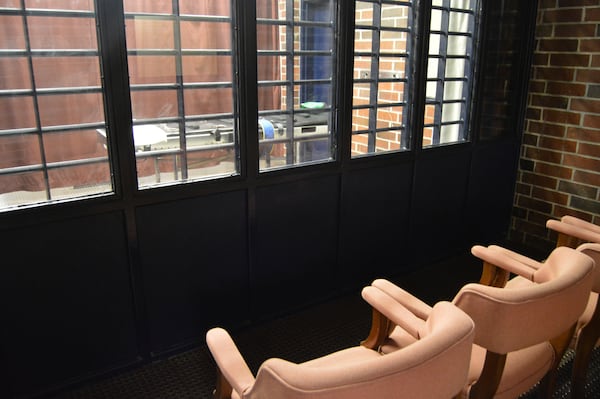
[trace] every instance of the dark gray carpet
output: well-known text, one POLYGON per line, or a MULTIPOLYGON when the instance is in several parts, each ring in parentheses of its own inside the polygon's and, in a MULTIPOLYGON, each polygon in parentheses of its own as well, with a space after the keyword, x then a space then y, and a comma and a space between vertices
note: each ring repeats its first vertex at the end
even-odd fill
MULTIPOLYGON (((258 327, 232 335, 241 352, 254 373, 265 359, 276 356, 296 362, 301 362, 346 347, 355 345, 366 337, 370 323, 370 311, 361 301, 352 296, 327 303, 294 315, 270 322, 258 327)), ((195 349, 156 363, 147 365, 111 378, 56 396, 55 399, 146 399, 150 398, 171 399, 202 399, 211 397, 215 376, 215 370, 213 361, 205 346, 195 349)), ((570 398, 570 374, 573 351, 568 351, 559 370, 557 389, 554 399, 570 398)), ((600 349, 595 349, 591 362, 587 387, 587 398, 600 398, 600 349)), ((536 387, 531 392, 522 395, 521 399, 532 399, 536 397, 536 387)))
MULTIPOLYGON (((360 289, 354 293, 245 330, 231 333, 233 338, 254 374, 262 362, 269 357, 279 357, 295 362, 302 362, 347 347, 356 345, 367 336, 370 325, 370 309, 360 296, 360 289)), ((53 396, 53 399, 198 399, 210 398, 215 378, 215 365, 205 345, 201 344, 198 348, 76 389, 53 396)), ((468 256, 460 259, 441 263, 408 276, 403 276, 401 280, 395 282, 430 304, 443 300, 450 300, 463 284, 479 279, 480 263, 468 256)), ((600 398, 600 349, 595 349, 590 364, 587 388, 587 398, 600 398)), ((569 351, 565 356, 559 371, 557 388, 555 399, 569 398, 570 394, 570 374, 573 352, 569 351)), ((525 394, 519 399, 534 399, 537 391, 535 387, 531 392, 525 394)), ((200 344, 205 337, 198 337, 200 344)))

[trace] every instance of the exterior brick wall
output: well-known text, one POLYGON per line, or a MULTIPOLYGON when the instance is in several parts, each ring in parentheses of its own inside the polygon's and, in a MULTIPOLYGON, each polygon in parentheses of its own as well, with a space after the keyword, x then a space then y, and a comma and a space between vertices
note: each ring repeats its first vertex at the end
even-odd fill
POLYGON ((555 245, 556 235, 546 229, 545 224, 549 218, 559 218, 567 213, 600 225, 600 5, 597 0, 540 0, 537 19, 536 44, 528 98, 528 107, 515 194, 514 212, 509 236, 512 241, 540 249, 546 249, 555 245))

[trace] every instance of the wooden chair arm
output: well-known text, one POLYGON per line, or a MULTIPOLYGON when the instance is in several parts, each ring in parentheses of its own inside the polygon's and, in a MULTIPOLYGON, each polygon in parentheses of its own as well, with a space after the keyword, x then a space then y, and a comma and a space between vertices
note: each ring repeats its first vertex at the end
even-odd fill
POLYGON ((364 340, 360 342, 361 345, 369 349, 376 350, 381 346, 388 337, 391 323, 382 313, 377 310, 378 309, 372 308, 372 322, 370 331, 368 337, 364 340))
POLYGON ((372 282, 371 286, 378 288, 404 306, 414 315, 422 320, 426 320, 430 315, 432 308, 430 305, 424 302, 409 292, 401 288, 390 281, 383 279, 377 279, 372 282))
POLYGON ((527 258, 527 262, 523 262, 522 255, 518 257, 511 255, 512 252, 499 246, 491 246, 487 247, 476 245, 471 248, 472 254, 484 261, 482 276, 480 280, 480 284, 503 288, 511 274, 512 273, 519 275, 526 278, 531 281, 535 273, 538 269, 537 264, 534 268, 534 260, 527 258))
POLYGON ((219 367, 217 367, 215 388, 212 393, 212 399, 231 399, 233 389, 231 385, 227 380, 221 371, 219 367))
POLYGON ((482 272, 479 282, 480 284, 493 287, 503 288, 508 281, 510 274, 509 272, 488 262, 484 261, 483 263, 482 272))
POLYGON ((221 328, 211 328, 206 335, 206 342, 211 353, 217 365, 217 376, 216 387, 213 393, 214 399, 221 399, 230 398, 234 389, 239 395, 254 384, 254 376, 239 351, 228 332, 221 328))
MULTIPOLYGON (((580 244, 585 242, 600 243, 600 233, 596 232, 592 227, 588 227, 589 223, 581 221, 575 223, 556 220, 551 219, 546 222, 546 227, 558 233, 558 236, 556 246, 567 246, 575 249, 580 244)), ((563 220, 569 221, 572 219, 564 217, 563 220)))
POLYGON ((361 295, 373 308, 372 325, 368 338, 360 344, 371 349, 378 349, 388 337, 395 326, 398 326, 418 340, 419 332, 424 325, 425 321, 416 316, 402 303, 398 302, 395 298, 378 288, 373 286, 368 286, 363 288, 361 295))

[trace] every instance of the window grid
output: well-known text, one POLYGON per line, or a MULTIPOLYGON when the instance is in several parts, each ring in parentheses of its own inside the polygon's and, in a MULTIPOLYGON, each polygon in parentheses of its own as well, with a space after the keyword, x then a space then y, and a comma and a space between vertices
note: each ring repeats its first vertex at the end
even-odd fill
MULTIPOLYGON (((0 169, 0 209, 4 209, 64 199, 111 193, 113 189, 106 149, 85 154, 77 153, 68 154, 60 149, 66 136, 78 137, 91 135, 94 142, 96 129, 104 127, 103 112, 95 122, 81 120, 76 123, 66 123, 68 118, 64 117, 62 123, 58 123, 59 118, 48 120, 49 104, 60 103, 60 99, 80 97, 87 95, 102 97, 101 85, 76 86, 45 77, 46 83, 40 84, 39 77, 48 73, 43 66, 35 64, 65 59, 73 63, 83 59, 93 57, 99 72, 99 54, 96 42, 91 43, 94 48, 88 49, 61 48, 53 40, 59 36, 53 32, 37 33, 37 44, 33 42, 31 20, 46 22, 61 19, 63 26, 70 26, 66 21, 71 20, 75 23, 87 20, 95 21, 95 12, 87 10, 28 9, 23 1, 11 8, 0 8, 0 17, 7 32, 11 32, 14 36, 5 36, 0 47, 0 61, 4 65, 0 82, 0 97, 6 116, 13 115, 0 122, 0 147, 3 151, 0 169), (90 167, 102 170, 101 176, 82 181, 81 174, 88 171, 90 167), (14 81, 21 82, 23 87, 12 86, 14 81), (14 67, 24 60, 20 68, 14 67), (23 101, 19 106, 19 98, 23 101)), ((91 39, 96 40, 95 22, 90 22, 86 26, 94 29, 90 34, 91 39)))
MULTIPOLYGON (((193 11, 198 3, 176 0, 158 3, 124 0, 127 43, 132 45, 127 54, 132 78, 132 59, 136 58, 145 68, 159 60, 170 59, 173 71, 171 78, 148 79, 129 79, 133 120, 133 141, 137 166, 138 188, 149 188, 166 183, 181 183, 240 174, 239 117, 236 100, 239 88, 233 0, 229 1, 230 15, 196 15, 194 11, 180 13, 180 6, 193 11), (222 46, 190 46, 190 24, 220 25, 231 43, 222 46), (137 46, 127 30, 139 22, 166 28, 166 33, 172 44, 153 46, 154 34, 137 46), (186 76, 190 63, 197 65, 208 59, 224 64, 232 76, 205 80, 186 76), (227 93, 231 106, 215 110, 189 105, 189 92, 201 95, 211 90, 227 93), (151 128, 171 129, 170 138, 176 137, 176 145, 158 145, 139 141, 138 132, 151 128), (137 100, 144 97, 169 98, 173 112, 137 112, 137 100), (217 154, 216 165, 225 159, 230 169, 204 169, 204 158, 213 159, 211 154, 217 154), (210 136, 210 141, 192 144, 197 135, 210 136)), ((56 59, 95 61, 100 72, 100 56, 95 35, 90 45, 72 48, 63 44, 48 47, 31 44, 28 24, 51 24, 43 18, 66 20, 88 19, 96 35, 95 10, 24 9, 25 0, 18 6, 0 8, 0 17, 20 21, 23 39, 21 46, 0 48, 0 62, 20 58, 28 83, 17 87, 0 81, 0 102, 21 99, 31 102, 31 124, 10 126, 0 120, 0 138, 24 138, 35 145, 39 161, 12 164, 0 161, 0 182, 17 175, 38 174, 43 182, 34 200, 20 205, 113 192, 112 170, 107 147, 115 141, 103 120, 103 90, 99 75, 97 82, 48 85, 48 77, 41 86, 36 79, 35 61, 56 59), (48 123, 48 115, 40 107, 61 97, 95 96, 102 111, 102 118, 48 123), (89 156, 47 157, 47 143, 68 134, 86 134, 91 134, 103 144, 103 151, 89 156), (90 190, 76 192, 74 183, 70 194, 57 192, 56 176, 66 170, 94 165, 105 171, 103 181, 83 182, 90 190)), ((259 3, 278 8, 274 15, 256 18, 257 30, 265 27, 277 32, 277 46, 263 48, 259 42, 257 57, 260 71, 261 60, 277 60, 278 68, 275 75, 266 78, 259 73, 257 84, 259 104, 258 115, 259 171, 333 160, 337 139, 331 129, 335 104, 336 46, 323 47, 314 44, 322 37, 337 38, 336 1, 266 0, 259 3), (312 94, 325 89, 329 99, 319 107, 304 107, 312 94), (302 158, 303 144, 316 144, 327 148, 316 157, 302 158), (330 69, 329 75, 306 73, 323 59, 330 69), (279 106, 262 105, 260 91, 278 99, 279 106), (307 128, 298 124, 301 117, 316 117, 320 122, 307 128), (313 5, 326 6, 327 17, 306 12, 313 5), (268 135, 263 120, 277 121, 274 134, 268 135), (270 163, 276 147, 282 149, 278 162, 270 163)), ((356 2, 352 124, 352 157, 407 150, 412 146, 409 125, 411 80, 414 5, 412 1, 363 0, 356 2), (359 10, 371 10, 371 17, 359 18, 359 10)), ((466 141, 468 133, 468 118, 473 80, 474 42, 479 3, 475 0, 435 0, 430 11, 441 17, 429 26, 429 38, 438 40, 438 49, 429 51, 426 90, 423 147, 466 141), (466 20, 467 26, 456 24, 456 18, 466 20)), ((0 191, 0 210, 4 207, 0 191)))
POLYGON ((334 1, 320 2, 328 15, 327 21, 311 19, 306 8, 312 4, 303 0, 279 0, 277 12, 267 18, 261 17, 266 10, 258 10, 257 24, 260 29, 274 32, 278 39, 275 48, 271 48, 258 37, 259 93, 268 89, 274 98, 280 89, 280 105, 263 103, 264 96, 259 95, 259 126, 260 172, 278 168, 297 166, 314 162, 325 162, 333 159, 335 141, 332 136, 331 123, 332 119, 335 85, 333 78, 333 72, 337 55, 332 41, 335 36, 336 26, 334 15, 334 1), (330 63, 326 75, 318 77, 306 76, 309 63, 319 63, 330 63), (260 71, 261 66, 267 64, 270 59, 276 59, 280 66, 270 74, 260 71), (326 49, 319 49, 309 40, 314 40, 317 31, 323 36, 321 45, 325 45, 326 49), (315 101, 317 95, 310 95, 320 87, 324 89, 326 98, 315 101), (318 103, 317 107, 309 107, 307 103, 318 103))
POLYGON ((234 22, 232 16, 181 14, 179 0, 172 0, 172 13, 125 12, 126 25, 133 26, 138 22, 155 21, 159 23, 170 23, 173 30, 173 48, 164 49, 146 48, 128 48, 127 52, 131 67, 132 57, 140 57, 138 63, 145 58, 156 57, 173 57, 175 70, 173 73, 175 81, 168 83, 130 83, 134 113, 134 142, 136 133, 136 128, 140 131, 154 127, 158 127, 166 132, 166 140, 146 146, 136 146, 136 159, 138 167, 138 187, 143 188, 150 188, 163 183, 181 182, 239 174, 238 109, 234 100, 237 96, 238 88, 233 79, 237 75, 235 59, 235 39, 231 37, 229 49, 199 49, 183 47, 181 27, 182 23, 205 23, 208 27, 227 23, 232 36, 234 22), (227 57, 232 63, 231 79, 227 81, 185 81, 184 57, 213 57, 220 59, 227 57), (230 91, 231 112, 192 114, 186 107, 186 94, 195 90, 221 90, 230 91), (175 91, 176 115, 160 115, 135 117, 136 95, 147 96, 162 92, 168 93, 175 91), (154 168, 145 167, 146 161, 153 163, 154 168), (221 167, 221 160, 225 166, 221 167))
POLYGON ((468 118, 468 111, 471 100, 471 89, 473 81, 473 55, 474 45, 473 38, 475 30, 475 12, 477 1, 466 2, 452 0, 441 0, 439 5, 432 6, 432 12, 438 11, 441 15, 438 30, 433 17, 431 23, 430 38, 439 37, 438 52, 434 53, 430 47, 428 62, 429 67, 437 65, 434 77, 428 76, 427 81, 427 95, 425 113, 423 139, 423 147, 427 147, 467 140, 468 130, 467 122, 468 118), (467 43, 463 52, 459 54, 449 53, 449 41, 458 38, 464 38, 467 43), (452 30, 450 20, 451 14, 468 18, 465 31, 452 30), (461 83, 462 88, 460 98, 448 98, 446 91, 449 83, 461 83), (460 61, 464 63, 464 67, 459 71, 461 76, 448 76, 456 73, 456 68, 452 68, 449 64, 455 61, 460 61), (451 7, 465 2, 465 7, 461 8, 451 7), (460 107, 459 113, 452 107, 460 107), (435 87, 433 96, 430 87, 435 87))
POLYGON ((355 65, 353 110, 352 157, 370 154, 409 149, 409 138, 406 129, 408 116, 407 103, 410 81, 410 46, 412 34, 412 2, 402 1, 367 0, 358 2, 355 26, 355 33, 359 31, 359 37, 355 41, 366 43, 371 49, 363 49, 364 44, 355 45, 355 65), (388 23, 389 14, 401 20, 406 19, 404 26, 397 26, 397 22, 388 23), (400 60, 404 68, 399 70, 397 65, 389 67, 394 63, 393 59, 400 60), (359 65, 367 59, 370 66, 365 69, 359 65), (384 43, 386 35, 397 38, 384 43), (396 98, 385 98, 391 93, 398 93, 396 98), (362 95, 363 91, 368 91, 368 99, 362 95), (391 41, 392 50, 388 50, 391 41), (382 90, 386 86, 390 87, 386 90, 382 90), (399 16, 394 14, 400 12, 399 16))

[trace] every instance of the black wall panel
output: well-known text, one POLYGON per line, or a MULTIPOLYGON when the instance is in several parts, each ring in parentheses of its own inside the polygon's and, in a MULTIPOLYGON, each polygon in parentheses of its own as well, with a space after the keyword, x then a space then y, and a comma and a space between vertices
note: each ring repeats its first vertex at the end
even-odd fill
POLYGON ((400 273, 413 261, 405 256, 409 251, 408 221, 413 169, 412 163, 359 170, 347 173, 343 178, 340 229, 341 238, 339 260, 338 277, 351 287, 368 285, 374 277, 387 277, 400 273))
POLYGON ((506 140, 480 146, 473 151, 473 156, 467 203, 467 213, 465 221, 467 228, 467 232, 471 241, 482 244, 486 244, 494 242, 498 243, 506 238, 509 226, 513 203, 516 172, 516 159, 518 155, 518 148, 515 142, 506 140))
POLYGON ((143 282, 148 332, 151 351, 160 352, 182 345, 203 342, 205 331, 215 323, 229 328, 247 321, 249 317, 248 300, 249 293, 248 280, 247 212, 245 192, 234 192, 166 203, 139 208, 137 212, 141 275, 143 282))
POLYGON ((339 284, 332 280, 337 254, 339 181, 337 175, 317 178, 259 188, 256 193, 256 224, 255 233, 256 261, 252 268, 251 278, 253 291, 253 305, 257 316, 272 315, 317 301, 334 294, 339 284))
POLYGON ((465 234, 464 216, 471 152, 469 147, 457 147, 448 149, 438 148, 422 154, 415 165, 414 192, 411 205, 411 249, 420 263, 425 263, 443 258, 465 248, 468 244, 468 238, 465 234))
POLYGON ((14 396, 44 390, 79 378, 83 378, 134 362, 139 356, 135 333, 127 247, 122 214, 116 212, 37 225, 32 227, 0 232, 0 240, 3 250, 2 274, 0 294, 0 310, 2 317, 0 332, 0 358, 3 365, 7 388, 14 396))

